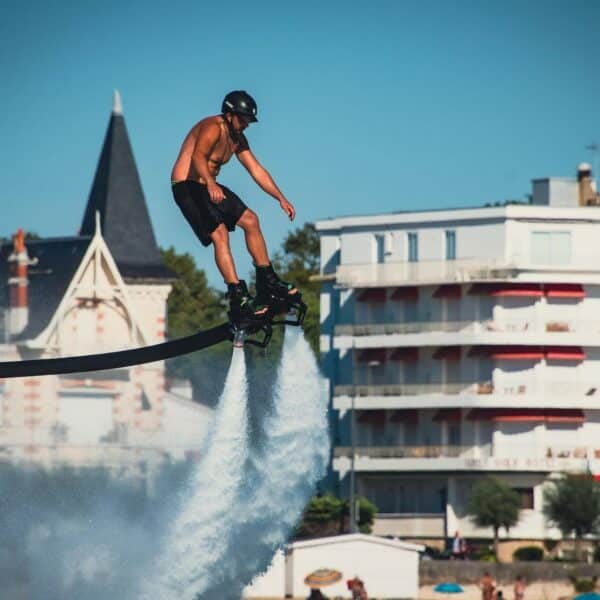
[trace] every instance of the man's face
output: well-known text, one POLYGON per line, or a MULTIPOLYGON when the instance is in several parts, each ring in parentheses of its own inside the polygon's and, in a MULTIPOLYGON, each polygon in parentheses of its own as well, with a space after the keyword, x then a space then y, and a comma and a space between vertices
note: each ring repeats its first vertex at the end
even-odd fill
POLYGON ((236 131, 240 132, 246 129, 250 125, 250 120, 246 117, 240 114, 234 113, 232 119, 232 123, 236 131))

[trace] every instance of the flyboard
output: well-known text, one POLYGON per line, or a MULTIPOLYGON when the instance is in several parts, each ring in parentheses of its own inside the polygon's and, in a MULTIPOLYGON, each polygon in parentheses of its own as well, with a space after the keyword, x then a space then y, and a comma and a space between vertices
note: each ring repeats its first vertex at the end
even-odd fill
POLYGON ((264 316, 243 320, 238 319, 229 314, 229 321, 215 327, 189 336, 152 345, 136 348, 98 354, 29 360, 0 362, 0 378, 28 377, 46 375, 52 375, 114 369, 163 360, 203 349, 228 340, 238 347, 249 344, 265 348, 271 339, 273 325, 302 325, 306 311, 306 306, 298 297, 292 302, 279 302, 264 316), (283 313, 288 313, 288 317, 280 318, 283 313))

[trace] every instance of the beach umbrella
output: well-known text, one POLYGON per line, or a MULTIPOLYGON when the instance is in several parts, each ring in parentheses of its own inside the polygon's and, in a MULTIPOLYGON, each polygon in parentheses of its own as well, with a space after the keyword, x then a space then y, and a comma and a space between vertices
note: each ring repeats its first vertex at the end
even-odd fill
POLYGON ((331 569, 319 569, 314 571, 305 577, 304 582, 306 585, 312 588, 318 588, 327 586, 342 580, 342 573, 339 571, 331 569))
POLYGON ((600 594, 599 594, 595 592, 586 592, 575 596, 574 600, 600 600, 600 594))
POLYGON ((445 583, 441 583, 437 585, 434 589, 435 592, 450 594, 459 593, 463 593, 464 591, 462 587, 458 583, 446 582, 445 583))

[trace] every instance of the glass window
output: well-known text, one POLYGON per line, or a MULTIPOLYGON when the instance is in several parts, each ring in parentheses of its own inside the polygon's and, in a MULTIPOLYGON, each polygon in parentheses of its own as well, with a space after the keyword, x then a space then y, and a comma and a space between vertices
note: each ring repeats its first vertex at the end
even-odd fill
POLYGON ((408 235, 408 262, 418 262, 418 240, 417 233, 411 231, 408 235))
POLYGON ((384 263, 385 259, 385 239, 384 235, 377 234, 373 237, 375 237, 375 245, 376 263, 380 264, 384 263))
POLYGON ((521 509, 534 509, 534 492, 533 488, 513 488, 519 495, 521 499, 521 509))
POLYGON ((446 246, 446 260, 456 260, 456 232, 452 230, 448 230, 445 232, 446 246))

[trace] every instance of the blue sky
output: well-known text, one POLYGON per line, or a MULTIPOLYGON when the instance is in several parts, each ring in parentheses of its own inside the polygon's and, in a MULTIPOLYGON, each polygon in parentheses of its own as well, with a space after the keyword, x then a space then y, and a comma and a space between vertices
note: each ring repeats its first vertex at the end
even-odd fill
MULTIPOLYGON (((0 114, 0 204, 1 234, 7 235, 21 226, 45 236, 72 235, 79 228, 111 110, 113 89, 121 91, 127 126, 159 244, 192 253, 215 287, 222 285, 209 251, 199 245, 171 199, 169 172, 186 132, 201 117, 218 112, 223 94, 232 89, 247 89, 258 101, 260 122, 246 132, 253 150, 298 210, 296 225, 332 216, 476 205, 526 197, 533 177, 574 175, 577 162, 593 158, 585 146, 600 139, 600 87, 595 46, 600 20, 600 3, 593 1, 392 1, 214 2, 140 1, 22 2, 7 0, 0 10, 0 114)), ((239 193, 260 216, 270 249, 276 249, 291 226, 276 203, 255 186, 241 166, 233 161, 222 170, 221 181, 239 193)), ((241 276, 248 274, 250 263, 239 231, 232 244, 241 276)))

